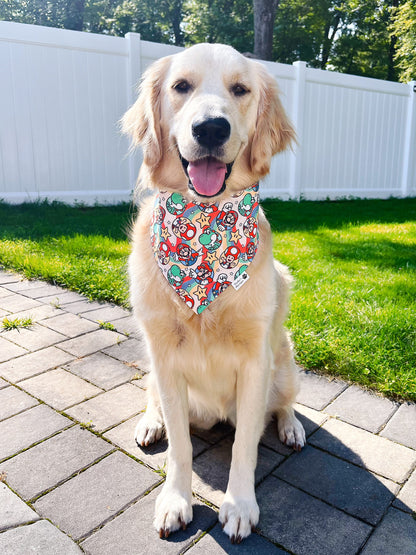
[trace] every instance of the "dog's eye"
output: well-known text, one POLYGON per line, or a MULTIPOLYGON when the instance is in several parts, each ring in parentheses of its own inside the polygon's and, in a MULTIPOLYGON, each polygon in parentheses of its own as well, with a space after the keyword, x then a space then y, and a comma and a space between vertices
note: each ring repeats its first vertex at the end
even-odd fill
POLYGON ((245 95, 249 93, 250 92, 248 88, 238 82, 231 87, 231 91, 234 96, 240 97, 245 95))
POLYGON ((186 93, 190 91, 192 87, 191 88, 191 84, 188 81, 184 80, 180 80, 174 84, 172 88, 176 91, 180 93, 186 93))

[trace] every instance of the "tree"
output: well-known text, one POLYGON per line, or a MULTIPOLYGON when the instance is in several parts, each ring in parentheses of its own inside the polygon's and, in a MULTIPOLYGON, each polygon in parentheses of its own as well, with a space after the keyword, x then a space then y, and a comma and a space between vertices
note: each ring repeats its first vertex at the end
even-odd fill
POLYGON ((65 8, 65 16, 63 22, 63 26, 67 29, 82 31, 84 24, 84 20, 85 0, 67 0, 65 8))
POLYGON ((393 9, 399 4, 398 0, 350 0, 347 4, 347 9, 343 25, 342 33, 335 43, 331 59, 331 67, 338 71, 384 79, 395 80, 397 76, 394 58, 396 45, 395 37, 391 36, 389 31, 393 9))
POLYGON ((416 0, 408 0, 393 11, 392 22, 390 29, 392 36, 396 38, 396 51, 394 57, 397 66, 398 74, 400 81, 405 82, 416 80, 416 0))
POLYGON ((273 34, 274 22, 277 8, 279 4, 279 0, 253 0, 254 24, 254 55, 261 59, 268 60, 272 60, 273 40, 273 34))
POLYGON ((296 60, 306 61, 313 67, 326 68, 336 40, 339 35, 344 17, 345 3, 338 0, 281 0, 277 12, 274 33, 274 59, 286 63, 291 63, 296 60))
POLYGON ((253 8, 251 0, 189 0, 184 4, 185 20, 184 18, 185 43, 189 45, 201 42, 216 42, 229 44, 241 52, 252 52, 254 35, 253 22, 253 8))

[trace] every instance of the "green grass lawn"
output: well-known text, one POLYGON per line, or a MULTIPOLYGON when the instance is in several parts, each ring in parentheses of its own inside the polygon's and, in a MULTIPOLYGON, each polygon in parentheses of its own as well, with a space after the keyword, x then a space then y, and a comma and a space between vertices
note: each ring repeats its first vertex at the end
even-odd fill
MULTIPOLYGON (((302 366, 366 385, 392 397, 416 400, 416 199, 379 201, 297 202, 265 201, 263 205, 273 228, 275 257, 289 266, 295 278, 291 314, 288 323, 296 345, 298 361, 302 366)), ((113 207, 69 207, 55 202, 14 206, 0 204, 0 263, 6 268, 14 269, 29 277, 39 277, 85 294, 90 298, 127 304, 126 261, 129 251, 126 232, 134 215, 132 207, 126 204, 113 207)))

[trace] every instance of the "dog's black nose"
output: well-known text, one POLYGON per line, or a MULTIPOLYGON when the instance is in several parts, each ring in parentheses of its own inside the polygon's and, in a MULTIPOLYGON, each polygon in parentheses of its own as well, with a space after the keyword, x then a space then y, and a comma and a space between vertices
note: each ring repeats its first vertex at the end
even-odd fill
POLYGON ((192 127, 193 135, 201 146, 209 148, 217 147, 223 145, 228 139, 230 135, 231 129, 229 122, 224 118, 210 118, 198 123, 194 123, 192 127))

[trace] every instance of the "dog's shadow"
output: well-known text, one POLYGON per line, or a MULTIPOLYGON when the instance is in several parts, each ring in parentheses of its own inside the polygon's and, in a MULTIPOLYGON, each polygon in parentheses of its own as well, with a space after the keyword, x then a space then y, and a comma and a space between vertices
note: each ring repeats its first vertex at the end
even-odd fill
MULTIPOLYGON (((193 449, 193 467, 194 519, 186 530, 171 535, 166 541, 180 543, 193 540, 205 530, 210 530, 192 549, 203 553, 210 552, 212 543, 218 544, 226 553, 246 553, 279 551, 266 537, 292 551, 297 552, 296 540, 302 531, 303 541, 315 542, 314 552, 321 552, 319 546, 321 542, 323 551, 328 539, 328 529, 321 524, 325 518, 337 520, 337 527, 331 533, 335 551, 337 541, 343 542, 343 534, 351 535, 349 552, 356 552, 387 512, 407 476, 378 464, 376 456, 364 461, 357 450, 349 447, 322 425, 329 417, 318 412, 318 420, 312 420, 303 414, 297 413, 306 431, 308 443, 301 453, 294 452, 278 440, 276 421, 270 422, 259 444, 257 465, 255 477, 257 499, 260 509, 260 520, 257 530, 261 537, 255 533, 238 546, 233 546, 217 522, 217 510, 220 506, 227 486, 234 432, 233 428, 227 424, 218 424, 208 431, 191 430, 193 449)), ((168 442, 164 439, 154 445, 141 449, 146 463, 164 473, 167 447, 168 442)), ((413 512, 401 501, 396 500, 394 506, 406 512, 413 512)))

